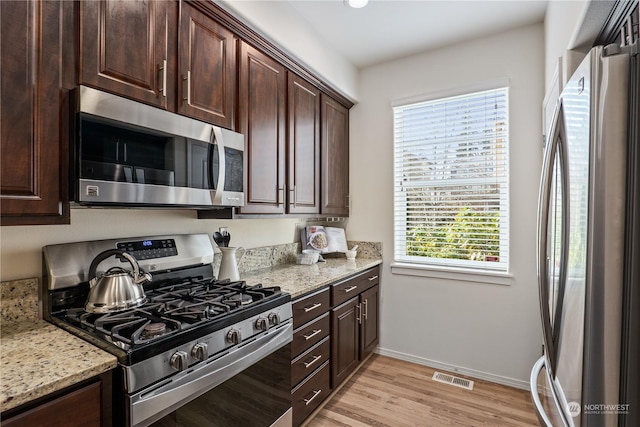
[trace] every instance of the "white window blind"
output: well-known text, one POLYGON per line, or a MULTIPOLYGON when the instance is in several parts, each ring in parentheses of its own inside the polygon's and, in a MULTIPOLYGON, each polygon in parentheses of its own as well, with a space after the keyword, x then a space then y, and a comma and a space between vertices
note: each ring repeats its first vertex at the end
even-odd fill
POLYGON ((453 267, 506 271, 508 267, 509 192, 508 153, 508 87, 394 107, 394 233, 396 262, 414 263, 453 267))

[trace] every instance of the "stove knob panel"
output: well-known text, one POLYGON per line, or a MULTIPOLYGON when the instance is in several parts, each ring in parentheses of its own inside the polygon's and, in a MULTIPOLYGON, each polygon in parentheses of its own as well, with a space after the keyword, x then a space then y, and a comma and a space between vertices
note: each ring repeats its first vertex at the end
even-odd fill
POLYGON ((196 359, 196 360, 203 361, 207 359, 208 357, 208 347, 207 343, 196 343, 192 349, 191 353, 192 357, 196 359))
POLYGON ((170 366, 178 371, 184 371, 188 366, 188 354, 183 351, 178 351, 172 355, 170 359, 170 366))
POLYGON ((278 325, 280 322, 280 317, 278 313, 273 312, 268 315, 268 317, 269 323, 274 326, 278 325))
POLYGON ((235 329, 231 329, 227 334, 226 338, 229 343, 236 344, 236 345, 240 343, 242 339, 240 330, 235 329))
POLYGON ((267 331, 269 328, 269 322, 268 318, 260 317, 255 321, 255 325, 256 329, 263 331, 267 331))

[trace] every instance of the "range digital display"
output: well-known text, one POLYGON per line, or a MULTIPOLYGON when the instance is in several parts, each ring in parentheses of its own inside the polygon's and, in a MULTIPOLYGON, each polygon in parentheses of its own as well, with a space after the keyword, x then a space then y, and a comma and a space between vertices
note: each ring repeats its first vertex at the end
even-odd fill
POLYGON ((141 260, 173 256, 178 254, 174 239, 161 239, 159 240, 147 240, 117 243, 117 249, 125 251, 133 255, 137 260, 141 260))

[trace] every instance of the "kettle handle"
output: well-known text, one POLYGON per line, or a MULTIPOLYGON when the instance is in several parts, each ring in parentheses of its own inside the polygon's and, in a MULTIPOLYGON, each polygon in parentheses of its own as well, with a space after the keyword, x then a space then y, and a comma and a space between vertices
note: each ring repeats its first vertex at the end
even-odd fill
POLYGON ((89 269, 88 280, 91 287, 95 284, 91 282, 96 279, 96 274, 98 265, 103 261, 111 256, 115 255, 122 260, 123 258, 129 262, 134 270, 133 273, 134 280, 138 279, 140 275, 140 269, 139 265, 137 261, 133 256, 126 252, 118 249, 109 249, 98 254, 93 260, 91 264, 89 269))

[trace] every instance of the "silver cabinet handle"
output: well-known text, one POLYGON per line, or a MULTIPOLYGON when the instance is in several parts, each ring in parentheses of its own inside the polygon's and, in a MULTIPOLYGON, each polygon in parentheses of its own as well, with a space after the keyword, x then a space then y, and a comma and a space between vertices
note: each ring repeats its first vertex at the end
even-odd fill
POLYGON ((353 286, 349 286, 351 287, 344 289, 344 292, 347 293, 352 291, 356 289, 357 289, 357 285, 353 286))
POLYGON ((277 205, 279 206, 284 204, 285 194, 285 188, 284 186, 282 187, 277 187, 277 205), (281 195, 282 193, 282 197, 281 195))
POLYGON ((318 389, 320 390, 315 390, 313 391, 313 395, 311 398, 307 399, 303 399, 304 403, 305 401, 305 406, 309 405, 322 391, 322 389, 318 389))
POLYGON ((323 305, 320 303, 316 303, 310 306, 304 307, 304 312, 306 313, 311 311, 323 305))
POLYGON ((364 307, 363 317, 365 321, 368 317, 368 299, 365 299, 363 303, 364 307))
POLYGON ((313 332, 309 335, 303 335, 306 341, 321 333, 322 331, 322 329, 317 329, 319 330, 313 330, 313 332))
POLYGON ((297 190, 296 185, 293 185, 293 189, 289 191, 293 191, 293 203, 294 207, 297 207, 297 190))
POLYGON ((190 69, 188 72, 187 70, 187 74, 186 78, 183 78, 183 81, 186 81, 186 97, 183 97, 183 101, 186 101, 189 106, 191 103, 190 96, 191 78, 191 74, 190 69))
POLYGON ((378 275, 374 275, 374 276, 368 278, 369 281, 372 281, 378 279, 378 275))
POLYGON ((166 59, 162 61, 162 66, 160 66, 158 71, 162 71, 162 79, 161 77, 162 82, 162 86, 159 90, 159 93, 164 97, 168 96, 167 95, 166 91, 167 81, 167 61, 166 59))
POLYGON ((314 355, 312 360, 308 362, 303 362, 305 368, 308 368, 314 364, 319 360, 322 359, 322 355, 314 355))
POLYGON ((361 304, 357 304, 356 308, 355 306, 356 312, 356 319, 360 325, 362 322, 362 306, 361 304))

